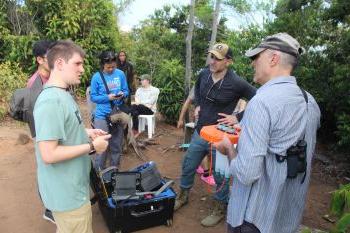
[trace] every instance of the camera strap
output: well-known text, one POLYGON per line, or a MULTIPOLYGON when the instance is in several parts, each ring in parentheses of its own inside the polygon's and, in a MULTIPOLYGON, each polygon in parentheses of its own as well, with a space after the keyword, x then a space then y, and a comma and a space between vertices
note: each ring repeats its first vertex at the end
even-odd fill
MULTIPOLYGON (((300 89, 302 93, 306 103, 306 110, 308 113, 308 97, 306 91, 299 86, 298 86, 300 89)), ((305 180, 307 172, 307 151, 305 151, 305 161, 306 165, 304 175, 302 179, 301 184, 303 184, 305 180)), ((305 141, 306 131, 306 127, 305 125, 303 140, 305 141)), ((307 126, 307 121, 306 124, 307 126)))
MULTIPOLYGON (((286 161, 287 160, 287 156, 284 156, 279 154, 275 154, 276 160, 278 163, 282 163, 286 161)), ((306 111, 308 111, 308 97, 306 91, 302 89, 302 88, 298 86, 302 93, 306 104, 306 111)), ((302 179, 301 184, 303 184, 305 180, 307 172, 307 157, 305 157, 306 168, 305 169, 304 175, 302 179)), ((302 140, 305 140, 306 131, 306 127, 305 125, 304 134, 302 140)), ((297 142, 298 143, 299 139, 297 142)))
MULTIPOLYGON (((108 95, 110 94, 110 90, 109 89, 106 81, 102 72, 100 70, 99 73, 105 87, 107 94, 108 95)), ((110 100, 111 110, 113 110, 114 105, 113 101, 110 100)))

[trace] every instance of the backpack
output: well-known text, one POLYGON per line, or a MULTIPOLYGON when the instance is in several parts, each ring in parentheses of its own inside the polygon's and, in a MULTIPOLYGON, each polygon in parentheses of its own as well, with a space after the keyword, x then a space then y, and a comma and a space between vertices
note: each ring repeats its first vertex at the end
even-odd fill
POLYGON ((35 137, 35 129, 33 113, 35 103, 37 98, 41 92, 43 88, 43 84, 41 79, 39 75, 38 75, 35 80, 31 87, 21 88, 15 90, 11 98, 9 105, 9 115, 15 120, 23 122, 28 123, 31 133, 32 137, 35 137))

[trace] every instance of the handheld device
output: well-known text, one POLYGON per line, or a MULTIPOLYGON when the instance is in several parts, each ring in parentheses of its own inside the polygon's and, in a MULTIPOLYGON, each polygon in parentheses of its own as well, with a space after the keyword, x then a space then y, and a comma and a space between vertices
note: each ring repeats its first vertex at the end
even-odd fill
POLYGON ((232 144, 237 144, 241 128, 237 126, 231 127, 233 126, 228 126, 224 124, 219 124, 217 125, 213 125, 205 126, 201 129, 200 134, 201 137, 205 140, 211 143, 213 143, 220 142, 223 138, 225 134, 228 137, 232 144))
MULTIPOLYGON (((201 137, 205 140, 211 143, 213 143, 220 142, 223 138, 226 135, 229 139, 233 145, 237 144, 239 137, 240 131, 240 127, 236 126, 230 126, 223 124, 219 124, 217 125, 213 125, 205 126, 201 129, 200 134, 201 137)), ((222 154, 217 150, 216 149, 215 166, 215 172, 221 175, 222 177, 229 178, 230 174, 229 173, 229 161, 227 156, 222 154)))

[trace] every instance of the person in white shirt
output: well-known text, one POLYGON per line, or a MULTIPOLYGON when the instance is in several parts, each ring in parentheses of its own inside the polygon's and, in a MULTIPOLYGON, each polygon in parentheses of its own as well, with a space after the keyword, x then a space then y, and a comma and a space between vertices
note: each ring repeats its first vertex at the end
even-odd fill
POLYGON ((156 112, 157 108, 157 101, 159 93, 159 89, 151 85, 151 77, 149 74, 145 74, 140 76, 141 83, 141 87, 137 89, 135 96, 135 103, 131 105, 130 110, 133 122, 133 131, 135 136, 138 136, 138 116, 141 115, 152 115, 156 112))

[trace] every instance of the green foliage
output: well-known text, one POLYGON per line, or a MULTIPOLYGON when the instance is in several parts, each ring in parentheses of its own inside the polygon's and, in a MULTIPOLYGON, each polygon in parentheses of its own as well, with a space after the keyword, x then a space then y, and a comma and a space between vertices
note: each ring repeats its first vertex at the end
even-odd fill
POLYGON ((195 6, 195 15, 197 19, 204 27, 211 28, 212 22, 212 18, 213 10, 214 6, 210 5, 208 1, 198 1, 195 6))
POLYGON ((338 145, 342 147, 350 145, 350 117, 348 113, 342 113, 337 119, 337 133, 336 131, 337 136, 341 139, 338 141, 338 145))
POLYGON ((332 194, 331 207, 331 213, 338 217, 339 217, 339 219, 336 225, 335 229, 332 230, 333 233, 345 233, 349 231, 350 229, 350 184, 347 184, 342 186, 332 194))
POLYGON ((301 233, 312 233, 312 232, 309 228, 305 228, 301 230, 301 233))
POLYGON ((349 20, 350 5, 348 1, 346 0, 333 0, 331 5, 329 9, 326 12, 324 16, 325 19, 329 19, 333 21, 332 22, 336 24, 340 22, 347 22, 349 23, 350 18, 349 20))
POLYGON ((229 33, 228 38, 226 42, 229 44, 233 51, 234 61, 233 65, 233 69, 237 72, 237 74, 246 79, 252 83, 253 77, 254 72, 251 66, 251 60, 245 56, 245 52, 251 48, 259 44, 259 43, 266 35, 266 33, 255 26, 252 26, 248 28, 241 31, 233 31, 229 33))
POLYGON ((85 73, 82 79, 82 88, 84 89, 94 71, 99 68, 97 56, 104 50, 108 49, 117 50, 118 48, 117 41, 120 36, 117 27, 115 15, 115 9, 112 0, 29 0, 26 2, 30 11, 38 13, 35 22, 40 35, 54 40, 63 39, 71 39, 81 46, 86 52, 86 57, 84 66, 85 73))
POLYGON ((346 212, 350 211, 350 184, 346 184, 348 185, 344 185, 340 186, 340 188, 334 192, 332 196, 331 207, 331 212, 337 216, 340 216, 344 214, 344 212, 346 212))
POLYGON ((350 88, 349 78, 350 68, 348 64, 350 53, 349 45, 350 41, 350 27, 349 6, 348 1, 344 0, 331 1, 329 5, 323 0, 282 0, 278 2, 275 11, 277 17, 274 22, 267 25, 266 28, 269 34, 280 32, 287 32, 295 37, 306 50, 306 52, 301 58, 300 65, 294 74, 298 79, 298 83, 304 88, 314 95, 320 107, 322 116, 321 121, 320 137, 330 143, 335 143, 340 148, 346 149, 350 147, 349 132, 350 134, 350 126, 348 116, 350 109, 350 96, 349 92, 350 88))
MULTIPOLYGON (((132 52, 133 61, 139 74, 145 73, 152 73, 156 72, 159 61, 160 60, 167 60, 175 58, 179 59, 185 67, 185 39, 187 35, 189 6, 174 7, 166 6, 161 9, 155 11, 153 15, 148 19, 142 22, 141 26, 133 31, 133 39, 135 42, 132 52), (150 61, 156 59, 157 61, 150 61)), ((211 26, 213 9, 208 0, 202 0, 196 3, 195 16, 195 25, 192 43, 192 62, 193 74, 205 66, 206 54, 211 34, 211 26)), ((224 19, 219 22, 217 41, 223 41, 227 29, 224 25, 224 19)))
POLYGON ((26 73, 30 73, 34 71, 36 69, 35 60, 32 54, 32 46, 34 42, 38 39, 38 37, 33 35, 22 35, 18 36, 9 34, 3 37, 4 44, 2 48, 5 52, 3 59, 3 60, 20 64, 22 68, 26 73))
POLYGON ((12 94, 14 90, 20 88, 25 87, 27 79, 27 75, 19 68, 19 63, 14 63, 6 62, 4 63, 0 63, 0 119, 4 119, 3 118, 7 112, 8 108, 8 103, 12 94))
POLYGON ((340 219, 339 220, 336 225, 336 230, 332 231, 335 233, 345 233, 349 232, 350 228, 350 213, 346 213, 348 214, 344 214, 344 216, 340 219))
POLYGON ((252 7, 250 3, 248 1, 244 0, 228 0, 224 1, 225 4, 234 7, 235 10, 239 13, 245 13, 251 11, 252 7))
POLYGON ((179 59, 174 59, 170 60, 166 60, 161 63, 159 67, 159 70, 154 77, 153 85, 160 89, 160 94, 158 100, 158 109, 160 113, 165 116, 168 123, 173 123, 177 122, 178 115, 181 108, 184 95, 184 90, 183 92, 185 70, 181 63, 179 59))
MULTIPOLYGON (((158 87, 162 89, 167 96, 161 96, 170 107, 168 116, 177 117, 176 106, 170 106, 170 97, 177 103, 179 95, 183 101, 183 84, 184 76, 181 71, 185 66, 185 41, 188 25, 189 6, 166 6, 156 11, 131 33, 119 33, 115 16, 133 1, 127 0, 120 1, 106 0, 34 0, 18 1, 0 0, 0 62, 8 61, 12 64, 18 64, 26 74, 34 71, 35 65, 31 52, 32 43, 39 39, 72 39, 84 48, 87 53, 85 61, 85 73, 79 93, 83 92, 92 74, 99 66, 97 57, 101 51, 108 49, 116 50, 125 49, 138 74, 150 73, 154 77, 158 87), (167 82, 162 83, 162 76, 175 83, 170 88, 167 82)), ((266 16, 271 15, 271 7, 276 6, 274 10, 275 16, 274 21, 266 21, 263 26, 251 26, 232 31, 228 31, 224 24, 226 19, 222 16, 219 24, 217 41, 228 43, 234 51, 234 60, 233 69, 241 76, 252 82, 253 73, 249 60, 244 55, 245 51, 256 44, 267 35, 279 32, 287 32, 292 35, 306 48, 306 52, 301 58, 299 67, 294 74, 298 79, 298 83, 316 97, 322 112, 320 136, 343 148, 350 148, 350 84, 349 80, 350 68, 348 64, 350 59, 350 5, 347 0, 279 0, 276 4, 273 0, 265 1, 223 0, 222 9, 226 14, 241 17, 238 21, 254 22, 247 19, 250 15, 253 19, 257 12, 262 12, 266 16)), ((197 0, 195 12, 195 25, 192 43, 192 68, 195 75, 205 65, 206 53, 211 34, 212 15, 215 1, 205 0, 197 0)), ((167 112, 163 105, 162 111, 167 112)), ((11 73, 17 73, 16 69, 11 73)))
POLYGON ((8 28, 8 26, 6 18, 7 13, 6 12, 6 8, 4 2, 4 0, 0 0, 0 61, 1 61, 5 54, 4 47, 4 37, 8 35, 10 32, 8 28))
MULTIPOLYGON (((26 67, 30 69, 31 60, 29 59, 31 51, 31 48, 27 48, 31 46, 32 35, 18 35, 17 31, 14 28, 13 24, 18 25, 18 27, 22 27, 23 22, 19 21, 14 21, 10 23, 11 16, 13 16, 12 10, 16 12, 16 17, 11 17, 13 21, 13 18, 21 18, 21 14, 20 7, 16 6, 16 1, 12 1, 0 0, 0 62, 7 61, 19 63, 26 67)), ((26 12, 22 14, 27 14, 26 12)))
MULTIPOLYGON (((161 89, 161 93, 158 100, 160 112, 166 116, 168 122, 175 122, 178 116, 184 96, 184 89, 185 45, 185 39, 187 34, 189 6, 176 7, 166 6, 161 9, 155 11, 153 15, 148 19, 142 22, 141 26, 133 31, 132 38, 135 42, 133 47, 131 47, 131 55, 138 74, 150 73, 155 79, 154 85, 161 89)), ((192 44, 192 63, 193 73, 196 74, 205 65, 206 53, 211 34, 212 8, 208 0, 202 0, 196 3, 196 9, 195 13, 196 21, 192 44)), ((219 27, 218 41, 222 41, 223 36, 226 29, 223 25, 224 21, 221 19, 219 27)))

